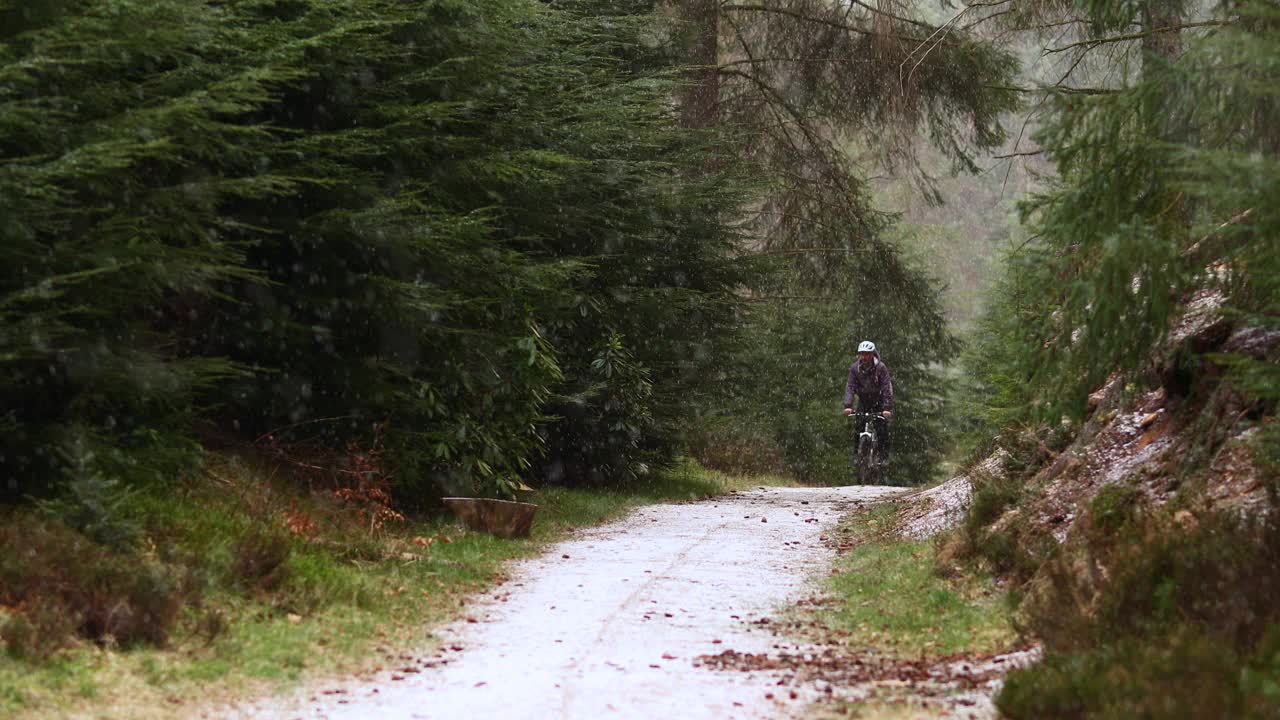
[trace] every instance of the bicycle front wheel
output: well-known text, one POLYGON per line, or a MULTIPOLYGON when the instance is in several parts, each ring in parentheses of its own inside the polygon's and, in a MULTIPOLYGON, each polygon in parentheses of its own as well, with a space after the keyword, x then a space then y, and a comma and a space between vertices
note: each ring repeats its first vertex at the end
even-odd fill
POLYGON ((873 444, 870 438, 862 436, 859 440, 855 455, 855 470, 858 484, 871 484, 874 471, 873 462, 873 444))

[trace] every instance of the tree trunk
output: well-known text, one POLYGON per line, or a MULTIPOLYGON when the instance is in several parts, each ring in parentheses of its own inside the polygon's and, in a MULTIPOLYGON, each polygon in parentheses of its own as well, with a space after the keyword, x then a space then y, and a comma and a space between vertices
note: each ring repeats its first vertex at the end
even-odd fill
POLYGON ((719 108, 719 76, 718 65, 720 0, 681 0, 681 18, 684 24, 685 35, 688 39, 686 62, 690 67, 685 84, 679 94, 683 124, 690 128, 701 129, 714 126, 718 122, 719 108))
MULTIPOLYGON (((1143 30, 1148 32, 1162 28, 1175 27, 1184 22, 1176 0, 1149 0, 1141 12, 1143 30)), ((1182 39, 1178 31, 1150 33, 1142 39, 1142 48, 1147 58, 1155 57, 1164 62, 1172 62, 1180 55, 1183 48, 1182 39)))

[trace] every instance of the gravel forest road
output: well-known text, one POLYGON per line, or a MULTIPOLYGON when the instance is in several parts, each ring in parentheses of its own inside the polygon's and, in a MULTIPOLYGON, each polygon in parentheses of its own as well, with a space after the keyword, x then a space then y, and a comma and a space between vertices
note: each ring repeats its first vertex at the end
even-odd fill
POLYGON ((813 687, 779 687, 777 673, 712 670, 697 659, 728 650, 761 654, 781 642, 768 629, 769 616, 824 574, 835 553, 824 544, 824 534, 847 510, 902 492, 901 488, 855 486, 836 488, 761 488, 697 502, 644 507, 615 522, 586 531, 512 567, 509 580, 470 607, 465 618, 436 632, 444 640, 439 651, 369 679, 332 682, 283 698, 275 698, 237 708, 223 717, 245 720, 327 719, 332 720, 552 719, 556 720, 785 718, 797 716, 819 691, 813 687))

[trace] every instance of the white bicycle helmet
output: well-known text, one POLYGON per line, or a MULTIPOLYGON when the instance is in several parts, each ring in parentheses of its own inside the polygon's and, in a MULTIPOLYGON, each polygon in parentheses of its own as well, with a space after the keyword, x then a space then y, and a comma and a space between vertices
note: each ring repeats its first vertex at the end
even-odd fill
POLYGON ((876 348, 873 342, 867 340, 863 340, 858 347, 858 352, 875 352, 876 348))

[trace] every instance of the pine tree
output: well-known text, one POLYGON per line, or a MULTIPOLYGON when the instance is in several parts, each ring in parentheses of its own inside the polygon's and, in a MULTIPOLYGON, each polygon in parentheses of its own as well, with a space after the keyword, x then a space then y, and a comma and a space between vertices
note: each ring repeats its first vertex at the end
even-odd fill
POLYGON ((231 171, 237 160, 214 152, 220 145, 270 142, 269 131, 228 121, 260 100, 281 76, 228 75, 213 85, 198 58, 226 50, 222 9, 203 3, 166 1, 94 4, 79 2, 0 4, 0 207, 4 207, 0 228, 0 392, 6 409, 0 466, 11 490, 41 494, 72 468, 68 457, 87 458, 85 472, 137 478, 168 475, 192 460, 194 445, 181 433, 195 393, 233 370, 220 358, 184 357, 164 328, 168 318, 182 314, 181 298, 211 292, 218 283, 251 274, 240 263, 244 249, 218 210, 225 198, 255 195, 288 180, 268 175, 242 177, 231 171))

